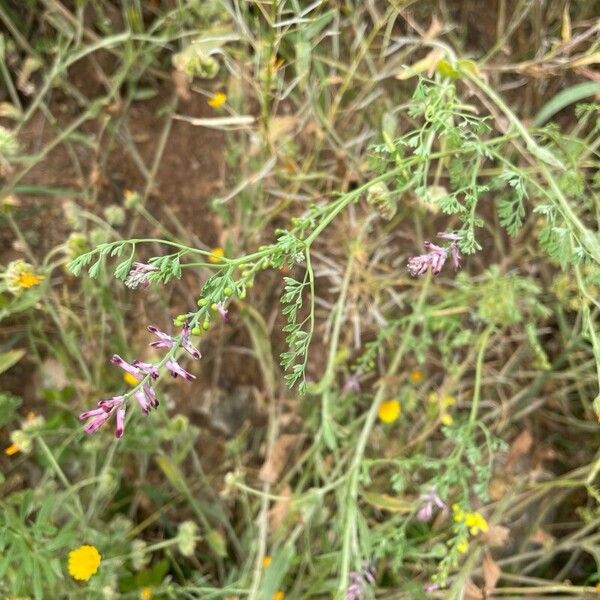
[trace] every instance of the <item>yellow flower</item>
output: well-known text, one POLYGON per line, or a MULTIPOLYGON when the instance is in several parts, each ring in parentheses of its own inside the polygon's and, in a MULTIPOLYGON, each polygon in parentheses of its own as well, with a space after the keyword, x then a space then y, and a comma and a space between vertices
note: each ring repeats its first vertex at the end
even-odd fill
POLYGON ((442 403, 445 407, 453 406, 456 402, 455 398, 451 396, 448 395, 444 397, 442 403))
POLYGON ((473 513, 467 513, 465 517, 465 523, 469 528, 471 535, 477 535, 480 531, 484 533, 488 531, 489 527, 487 522, 483 516, 478 512, 473 513))
POLYGON ((151 588, 146 586, 147 587, 142 588, 140 592, 140 596, 141 600, 151 600, 153 593, 152 595, 152 590, 151 588))
POLYGON ((280 591, 278 591, 273 594, 272 600, 284 600, 285 596, 284 592, 280 591))
POLYGON ((466 553, 468 549, 469 545, 467 540, 461 540, 456 546, 457 550, 462 554, 466 553))
POLYGON ((81 581, 86 581, 97 572, 101 561, 101 556, 96 547, 89 545, 83 545, 78 548, 69 552, 68 559, 68 570, 70 575, 75 579, 81 581))
POLYGON ((211 254, 208 258, 209 262, 215 264, 220 263, 221 259, 224 255, 224 249, 220 247, 216 247, 211 250, 211 254))
POLYGON ((463 522, 465 519, 465 513, 461 507, 457 504, 456 503, 452 505, 453 514, 454 512, 453 518, 455 522, 463 522))
POLYGON ((13 294, 18 295, 23 291, 39 285, 44 279, 43 275, 35 273, 34 266, 22 260, 16 260, 8 264, 6 269, 5 276, 7 287, 13 294))
POLYGON ((211 98, 207 100, 207 104, 213 108, 217 109, 221 107, 227 100, 227 95, 222 92, 216 92, 211 98))
POLYGON ((24 430, 27 424, 25 421, 24 425, 24 429, 18 429, 11 432, 10 437, 11 445, 7 447, 4 451, 7 456, 11 456, 19 452, 26 454, 28 454, 32 451, 33 445, 31 435, 24 430))
POLYGON ((399 400, 388 400, 390 401, 383 402, 380 406, 378 412, 379 419, 384 423, 392 423, 396 421, 400 415, 401 411, 401 406, 399 400))
POLYGON ((272 557, 269 555, 265 555, 262 560, 262 564, 263 568, 268 568, 272 561, 272 557))
POLYGON ((28 289, 35 286, 40 284, 44 278, 42 275, 38 275, 30 272, 25 272, 18 275, 16 279, 16 285, 23 289, 28 289))
POLYGON ((450 414, 446 413, 443 413, 441 417, 441 423, 446 426, 450 426, 454 423, 453 418, 450 414))
POLYGON ((424 375, 422 371, 418 369, 413 369, 409 375, 409 378, 412 383, 418 383, 422 381, 424 377, 424 375))
POLYGON ((11 456, 21 451, 22 449, 18 444, 13 442, 11 445, 6 448, 5 448, 4 452, 7 456, 11 456))
POLYGON ((123 376, 123 380, 129 385, 134 388, 139 382, 139 380, 132 374, 128 372, 124 372, 123 376))

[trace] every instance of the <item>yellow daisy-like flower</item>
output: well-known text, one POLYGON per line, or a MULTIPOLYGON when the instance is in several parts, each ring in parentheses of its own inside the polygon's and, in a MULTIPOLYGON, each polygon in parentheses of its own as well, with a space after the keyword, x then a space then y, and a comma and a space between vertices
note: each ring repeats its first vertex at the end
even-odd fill
POLYGON ((211 98, 207 100, 207 104, 213 108, 217 109, 224 105, 227 100, 226 94, 222 92, 216 92, 211 98))
POLYGON ((209 255, 208 260, 209 262, 213 264, 217 264, 221 262, 221 260, 224 255, 224 249, 220 247, 216 247, 211 250, 211 255, 209 255))
POLYGON ((16 260, 8 264, 4 275, 8 288, 13 294, 18 295, 24 291, 39 285, 45 278, 42 274, 36 273, 33 265, 22 260, 16 260))
POLYGON ((123 380, 129 385, 134 388, 139 382, 139 380, 132 374, 128 372, 124 372, 123 376, 123 380))
POLYGON ((75 579, 81 581, 86 581, 97 572, 102 558, 96 547, 89 545, 83 545, 78 548, 69 552, 68 559, 68 573, 75 579))
POLYGON ((272 600, 284 600, 285 596, 285 595, 283 591, 278 591, 273 594, 272 600))
POLYGON ((268 568, 272 561, 272 557, 269 555, 265 555, 262 560, 262 564, 263 568, 268 568))
POLYGON ((379 408, 378 412, 378 416, 380 420, 384 423, 392 423, 396 421, 399 417, 401 412, 401 406, 399 400, 390 400, 382 403, 379 408))
POLYGON ((453 418, 450 414, 446 413, 444 413, 441 417, 441 423, 445 426, 451 426, 454 422, 453 418))
POLYGON ((40 275, 30 272, 23 272, 16 277, 16 285, 23 289, 28 289, 35 286, 39 285, 43 281, 44 277, 40 275))
POLYGON ((142 588, 140 592, 140 596, 141 600, 151 600, 153 593, 152 594, 152 589, 150 587, 146 586, 147 587, 142 588))
POLYGON ((467 513, 465 517, 465 523, 469 528, 470 533, 475 536, 480 532, 484 533, 488 531, 489 527, 487 522, 483 516, 478 512, 473 513, 467 513))
POLYGON ((410 372, 409 377, 409 378, 412 383, 419 383, 423 380, 424 376, 423 372, 419 369, 415 369, 410 372))
POLYGON ((462 540, 457 544, 456 548, 461 554, 465 554, 467 552, 469 545, 467 540, 462 540))

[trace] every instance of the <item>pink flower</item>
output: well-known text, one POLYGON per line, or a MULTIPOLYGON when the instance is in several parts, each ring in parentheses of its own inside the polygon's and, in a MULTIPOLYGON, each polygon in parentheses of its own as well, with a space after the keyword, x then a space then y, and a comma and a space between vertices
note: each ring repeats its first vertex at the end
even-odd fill
POLYGON ((125 419, 126 409, 122 404, 117 410, 116 415, 116 427, 115 434, 117 438, 121 438, 124 432, 125 424, 125 419))
POLYGON ((153 364, 143 362, 136 359, 136 360, 132 361, 132 365, 136 368, 145 373, 149 375, 153 379, 157 379, 159 376, 159 371, 157 367, 153 364))
POLYGON ((176 378, 180 376, 188 381, 191 381, 196 378, 196 377, 181 367, 176 361, 172 360, 168 360, 165 364, 166 368, 170 371, 172 376, 176 378))
POLYGON ((139 380, 143 377, 142 376, 140 369, 124 360, 124 359, 117 354, 114 354, 110 360, 111 363, 119 367, 139 380))
POLYGON ((449 233, 438 233, 437 237, 452 241, 447 249, 427 241, 423 244, 428 253, 411 257, 410 256, 407 267, 409 272, 412 276, 420 276, 424 274, 430 269, 435 276, 441 271, 450 253, 452 258, 453 265, 455 270, 460 269, 460 255, 457 243, 461 238, 457 234, 449 233))
POLYGON ((424 522, 430 521, 433 515, 433 511, 434 507, 441 509, 446 506, 440 497, 433 490, 420 496, 420 498, 423 502, 417 513, 417 519, 424 522))
POLYGON ((359 377, 360 377, 360 372, 356 372, 347 378, 342 389, 342 393, 356 392, 360 392, 361 389, 359 377))
POLYGON ((223 321, 227 321, 228 311, 225 307, 220 301, 216 306, 217 311, 220 315, 223 321))
POLYGON ((147 288, 149 285, 149 277, 150 273, 160 270, 155 266, 139 262, 135 262, 126 279, 125 280, 125 285, 131 289, 137 289, 138 287, 147 288))

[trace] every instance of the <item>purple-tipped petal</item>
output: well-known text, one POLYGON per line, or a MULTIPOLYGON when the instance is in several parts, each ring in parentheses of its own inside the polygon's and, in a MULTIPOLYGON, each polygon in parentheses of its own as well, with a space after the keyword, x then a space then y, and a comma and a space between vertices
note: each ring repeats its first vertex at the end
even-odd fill
POLYGON ((123 402, 126 396, 116 396, 111 398, 100 400, 97 405, 106 412, 110 412, 114 408, 120 406, 123 402))
POLYGON ((143 391, 148 402, 151 407, 155 408, 159 406, 159 403, 155 391, 150 385, 146 384, 143 387, 143 391))
POLYGON ((170 348, 174 345, 174 340, 171 336, 160 330, 156 327, 152 325, 147 327, 148 331, 152 333, 159 338, 158 340, 150 343, 150 346, 156 348, 170 348))
POLYGON ((111 363, 119 367, 130 374, 139 379, 141 379, 142 375, 139 369, 138 369, 133 365, 129 363, 117 354, 114 354, 111 359, 111 363))
POLYGON ((98 430, 109 418, 111 413, 106 413, 102 413, 104 414, 93 418, 85 425, 84 430, 86 433, 91 434, 98 430))
POLYGON ((134 396, 136 400, 140 406, 141 410, 146 414, 150 411, 150 406, 147 401, 146 395, 143 390, 139 390, 135 392, 134 396))
POLYGON ((82 412, 79 416, 79 419, 83 421, 86 420, 91 417, 101 416, 105 414, 107 412, 102 408, 99 408, 95 409, 82 412))
POLYGON ((164 348, 168 349, 173 347, 173 342, 164 340, 157 340, 159 341, 154 341, 149 344, 151 347, 156 348, 164 348))
POLYGON ((157 379, 159 376, 159 369, 153 364, 140 361, 136 359, 131 363, 134 367, 147 374, 153 379, 157 379))
POLYGON ((196 377, 184 369, 175 361, 169 359, 165 365, 170 372, 173 377, 176 378, 180 376, 188 381, 191 381, 196 378, 196 377))
POLYGON ((188 323, 186 322, 183 327, 181 341, 181 345, 186 351, 193 358, 197 360, 201 358, 201 354, 199 350, 189 341, 190 333, 190 328, 188 323))
POLYGON ((117 410, 116 415, 116 423, 115 436, 120 439, 123 435, 125 427, 125 418, 126 410, 124 406, 120 406, 117 410))

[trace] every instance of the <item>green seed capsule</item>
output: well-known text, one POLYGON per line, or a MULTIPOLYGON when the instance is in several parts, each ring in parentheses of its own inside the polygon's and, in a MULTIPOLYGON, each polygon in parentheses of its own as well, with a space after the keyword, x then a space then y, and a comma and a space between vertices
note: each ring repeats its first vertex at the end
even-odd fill
POLYGON ((228 297, 232 296, 233 295, 233 291, 232 288, 228 287, 226 287, 223 291, 224 295, 228 297))
POLYGON ((251 281, 246 282, 246 287, 252 289, 254 285, 254 281, 253 280, 249 280, 251 281))
POLYGON ((202 325, 202 327, 205 331, 209 329, 210 327, 210 322, 208 321, 204 321, 202 325))
POLYGON ((201 328, 198 326, 196 326, 192 328, 191 332, 192 334, 197 336, 201 335, 201 328))
POLYGON ((246 295, 246 291, 244 288, 240 293, 239 295, 240 299, 245 299, 246 295))
POLYGON ((198 306, 203 307, 207 305, 208 303, 208 301, 204 298, 200 298, 197 302, 198 306))
POLYGON ((218 305, 215 303, 214 302, 211 306, 211 310, 214 312, 216 312, 218 308, 218 305))

